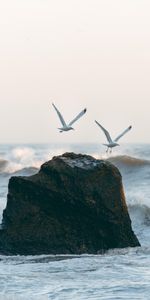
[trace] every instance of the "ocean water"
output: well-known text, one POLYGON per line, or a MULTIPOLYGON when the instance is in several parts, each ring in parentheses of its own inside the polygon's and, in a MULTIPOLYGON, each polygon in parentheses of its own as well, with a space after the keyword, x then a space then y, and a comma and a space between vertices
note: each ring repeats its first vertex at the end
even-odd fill
POLYGON ((114 299, 150 299, 150 145, 146 144, 137 144, 123 145, 115 149, 111 155, 106 155, 104 147, 98 144, 54 145, 40 145, 0 145, 0 219, 2 219, 2 212, 6 205, 7 191, 9 178, 14 175, 30 175, 36 173, 42 163, 52 158, 53 156, 61 154, 67 151, 73 151, 77 153, 84 153, 92 155, 97 158, 108 159, 116 165, 122 173, 126 199, 132 223, 133 228, 142 246, 135 248, 117 249, 111 250, 103 255, 82 255, 78 256, 74 255, 66 256, 62 254, 58 256, 51 255, 29 256, 6 256, 0 255, 0 299, 11 300, 31 299, 42 300, 49 299, 58 300, 83 299, 87 300, 90 299, 94 300, 105 299, 109 300, 114 299))

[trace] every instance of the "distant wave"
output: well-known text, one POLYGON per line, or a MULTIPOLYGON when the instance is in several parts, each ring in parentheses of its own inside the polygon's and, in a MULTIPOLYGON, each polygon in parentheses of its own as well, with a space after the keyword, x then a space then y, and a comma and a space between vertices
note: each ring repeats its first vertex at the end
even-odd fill
POLYGON ((27 168, 23 168, 19 170, 12 173, 14 175, 18 175, 16 176, 23 175, 21 176, 25 175, 29 175, 28 176, 33 174, 37 173, 37 172, 39 169, 35 167, 25 167, 27 168))
POLYGON ((116 165, 118 167, 123 166, 135 168, 133 167, 139 167, 148 166, 150 165, 150 161, 148 160, 132 157, 124 155, 120 155, 120 156, 109 157, 107 160, 112 163, 116 165))
MULTIPOLYGON (((19 160, 14 159, 10 161, 4 159, 0 159, 0 173, 17 174, 22 175, 26 175, 30 174, 35 173, 35 171, 39 170, 40 166, 44 161, 45 160, 36 160, 35 158, 32 160, 26 160, 25 162, 21 160, 17 161, 19 160), (29 164, 30 162, 30 166, 29 164)), ((150 165, 150 161, 149 160, 141 159, 124 155, 119 155, 121 156, 115 156, 107 158, 108 161, 112 163, 116 166, 121 169, 121 170, 125 168, 128 169, 148 166, 150 165)))
POLYGON ((0 159, 0 173, 3 173, 5 169, 9 162, 6 160, 0 159))

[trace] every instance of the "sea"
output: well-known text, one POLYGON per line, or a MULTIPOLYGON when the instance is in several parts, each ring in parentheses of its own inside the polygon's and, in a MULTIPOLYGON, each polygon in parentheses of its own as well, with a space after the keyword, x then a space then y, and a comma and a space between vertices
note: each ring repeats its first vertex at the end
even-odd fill
POLYGON ((123 183, 129 212, 132 222, 133 229, 141 244, 141 247, 109 250, 108 252, 102 255, 90 255, 86 254, 80 255, 63 255, 15 256, 8 256, 0 255, 0 300, 30 300, 34 299, 39 300, 86 300, 90 299, 95 300, 104 300, 138 299, 143 300, 150 299, 150 144, 130 144, 122 145, 113 150, 112 154, 107 154, 105 147, 98 144, 66 144, 62 145, 56 144, 14 144, 12 145, 0 145, 0 218, 2 221, 2 214, 7 202, 8 183, 11 176, 26 176, 34 174, 38 171, 42 163, 49 160, 54 156, 69 152, 82 153, 91 155, 99 159, 108 159, 118 167, 122 175, 123 183))

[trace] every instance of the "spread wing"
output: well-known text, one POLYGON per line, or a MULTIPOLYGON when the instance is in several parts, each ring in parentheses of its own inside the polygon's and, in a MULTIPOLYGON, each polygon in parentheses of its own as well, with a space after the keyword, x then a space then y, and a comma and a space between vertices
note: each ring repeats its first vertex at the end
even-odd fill
POLYGON ((56 111, 61 122, 63 126, 66 126, 66 124, 62 115, 53 103, 52 104, 53 106, 56 111))
POLYGON ((112 143, 112 140, 108 131, 101 125, 95 120, 95 123, 101 128, 105 135, 109 143, 112 143))
POLYGON ((130 130, 131 130, 132 126, 130 126, 122 132, 114 141, 115 142, 116 142, 130 130))
POLYGON ((87 109, 86 108, 80 112, 69 124, 70 127, 73 123, 74 123, 86 113, 87 109))

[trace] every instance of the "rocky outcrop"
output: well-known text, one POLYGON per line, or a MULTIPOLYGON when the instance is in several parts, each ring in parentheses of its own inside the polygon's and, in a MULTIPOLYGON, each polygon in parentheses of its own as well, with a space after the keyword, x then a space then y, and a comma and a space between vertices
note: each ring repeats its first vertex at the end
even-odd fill
POLYGON ((0 249, 1 253, 10 254, 66 254, 99 253, 111 248, 135 247, 140 245, 131 227, 131 222, 126 205, 121 176, 117 168, 107 161, 97 160, 90 156, 71 153, 65 153, 64 155, 56 157, 42 165, 39 173, 28 177, 12 177, 9 182, 9 188, 6 208, 3 213, 3 218, 2 229, 0 232, 0 249))

